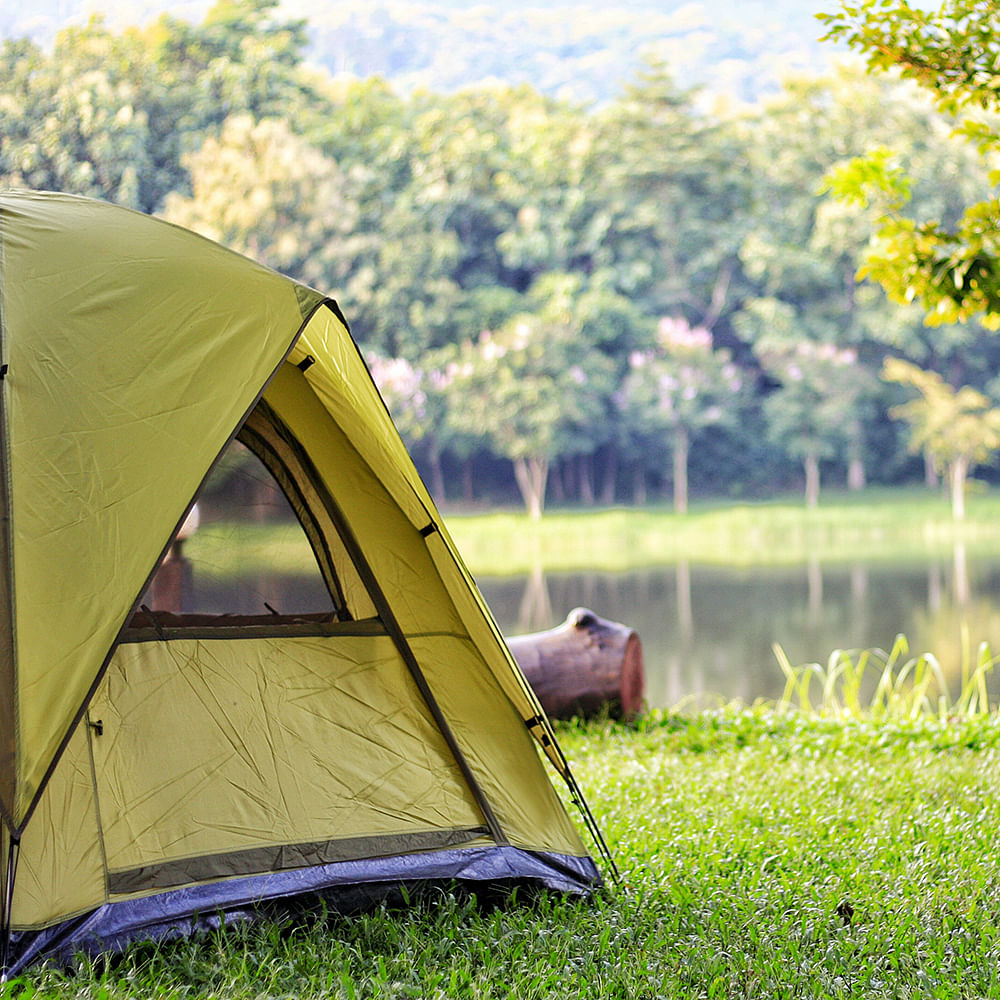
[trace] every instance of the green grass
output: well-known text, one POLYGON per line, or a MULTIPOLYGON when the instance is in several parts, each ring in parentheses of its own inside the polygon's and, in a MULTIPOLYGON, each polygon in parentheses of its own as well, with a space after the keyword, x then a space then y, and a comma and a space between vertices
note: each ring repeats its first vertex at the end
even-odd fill
MULTIPOLYGON (((683 517, 665 507, 550 511, 538 522, 517 511, 470 514, 453 510, 444 517, 466 563, 475 574, 494 576, 520 575, 538 567, 551 571, 597 570, 613 572, 668 565, 681 561, 738 566, 802 565, 811 557, 825 564, 951 557, 956 542, 965 542, 972 552, 1000 555, 1000 492, 972 495, 965 523, 955 525, 945 498, 924 490, 869 491, 859 494, 830 494, 818 508, 809 511, 798 498, 745 504, 698 503, 683 517)), ((312 561, 304 534, 282 525, 217 525, 201 530, 185 544, 185 553, 199 564, 199 570, 224 579, 264 568, 273 573, 294 573, 312 561)))
POLYGON ((665 508, 619 508, 588 511, 550 511, 537 523, 518 512, 474 514, 448 513, 445 520, 464 558, 474 573, 501 576, 528 572, 536 566, 551 571, 593 570, 622 571, 686 560, 735 566, 799 565, 814 557, 825 564, 863 560, 899 560, 951 555, 956 541, 964 541, 973 552, 1000 553, 1000 492, 972 495, 965 523, 953 523, 949 505, 942 495, 923 490, 869 491, 859 494, 828 495, 815 510, 806 509, 800 498, 745 504, 695 504, 687 515, 680 516, 665 508))
POLYGON ((436 998, 802 998, 999 997, 1000 983, 1000 716, 985 713, 948 719, 932 715, 819 715, 776 706, 732 707, 697 714, 655 713, 631 727, 609 722, 562 726, 562 742, 623 870, 626 885, 587 903, 544 895, 489 907, 445 890, 408 908, 384 908, 360 917, 319 916, 276 927, 240 927, 169 945, 137 947, 107 967, 82 963, 75 971, 37 970, 1 996, 86 998, 166 997, 436 998))

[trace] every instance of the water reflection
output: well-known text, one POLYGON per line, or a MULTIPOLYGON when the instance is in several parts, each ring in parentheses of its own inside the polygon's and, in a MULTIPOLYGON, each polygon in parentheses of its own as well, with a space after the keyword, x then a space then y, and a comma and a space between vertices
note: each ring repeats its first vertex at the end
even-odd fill
POLYGON ((781 694, 785 681, 774 657, 773 644, 779 643, 793 663, 826 662, 832 650, 877 647, 890 649, 898 633, 907 635, 912 653, 931 651, 938 657, 954 697, 960 690, 963 657, 975 659, 980 641, 1000 651, 1000 559, 979 559, 959 543, 949 559, 830 566, 813 559, 802 567, 726 568, 681 562, 673 566, 621 574, 591 573, 545 573, 538 567, 527 577, 479 579, 480 587, 506 635, 555 627, 573 607, 583 606, 637 629, 644 645, 649 703, 655 706, 672 706, 691 696, 738 697, 750 702, 760 697, 775 698, 781 694))
POLYGON ((526 579, 517 619, 520 633, 544 630, 552 626, 553 620, 553 611, 545 573, 540 565, 535 565, 526 579))

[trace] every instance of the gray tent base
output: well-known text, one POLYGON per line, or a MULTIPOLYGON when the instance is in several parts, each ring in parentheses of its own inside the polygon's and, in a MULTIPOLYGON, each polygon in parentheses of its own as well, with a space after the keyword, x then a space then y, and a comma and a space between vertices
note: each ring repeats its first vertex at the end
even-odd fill
POLYGON ((200 885, 107 904, 91 912, 40 931, 16 934, 12 942, 12 963, 7 976, 16 976, 31 965, 46 960, 66 963, 79 953, 93 955, 120 951, 133 942, 177 938, 224 923, 266 916, 268 903, 321 896, 335 908, 355 909, 381 901, 402 886, 457 883, 487 887, 523 884, 574 895, 589 895, 602 884, 601 876, 591 859, 522 850, 509 845, 451 850, 336 863, 200 885))

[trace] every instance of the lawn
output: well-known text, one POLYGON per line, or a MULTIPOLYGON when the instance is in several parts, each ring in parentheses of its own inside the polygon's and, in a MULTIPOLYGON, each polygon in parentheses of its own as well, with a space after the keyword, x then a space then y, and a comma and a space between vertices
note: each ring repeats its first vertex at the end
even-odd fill
POLYGON ((774 707, 732 707, 690 715, 655 713, 631 727, 609 722, 562 726, 561 739, 620 864, 625 883, 586 903, 545 895, 489 905, 444 889, 406 906, 348 918, 327 914, 276 927, 240 927, 168 946, 139 946, 108 966, 82 964, 75 971, 42 970, 0 990, 0 996, 107 998, 130 997, 531 998, 864 997, 1000 997, 1000 718, 832 718, 774 707))
POLYGON ((803 565, 812 558, 825 564, 951 556, 957 542, 965 543, 969 551, 1000 554, 1000 491, 970 496, 966 521, 955 524, 947 501, 941 494, 921 489, 893 489, 827 495, 818 508, 807 509, 799 497, 751 503, 695 503, 687 515, 678 515, 668 508, 612 508, 588 510, 551 510, 539 521, 532 522, 521 512, 447 513, 445 520, 466 562, 475 574, 498 576, 526 573, 538 567, 551 571, 598 570, 613 572, 672 564, 684 560, 735 566, 803 565))
MULTIPOLYGON (((971 495, 965 522, 953 523, 947 501, 940 494, 920 489, 894 489, 830 495, 817 509, 807 509, 798 498, 751 503, 699 503, 683 516, 666 507, 551 510, 535 522, 519 511, 476 513, 448 510, 443 517, 467 565, 476 575, 503 576, 527 573, 538 567, 549 571, 624 571, 668 565, 684 560, 731 566, 804 565, 810 558, 826 564, 952 557, 956 543, 964 543, 969 551, 1000 555, 1000 491, 971 495)), ((221 578, 264 568, 275 573, 293 573, 311 560, 304 534, 285 525, 230 525, 224 522, 205 526, 185 544, 185 552, 205 572, 221 578)))

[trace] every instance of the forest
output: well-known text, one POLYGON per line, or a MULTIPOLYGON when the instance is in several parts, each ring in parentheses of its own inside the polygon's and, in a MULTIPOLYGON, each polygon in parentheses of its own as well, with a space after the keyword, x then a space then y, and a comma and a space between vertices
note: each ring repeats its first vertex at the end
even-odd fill
POLYGON ((6 38, 0 51, 0 185, 75 193, 109 200, 190 228, 336 297, 411 451, 439 501, 471 503, 521 500, 537 516, 546 504, 643 503, 665 495, 683 512, 690 497, 750 498, 801 489, 814 505, 822 485, 858 491, 870 483, 936 482, 954 456, 935 452, 927 432, 927 408, 974 420, 981 435, 963 452, 966 471, 991 476, 987 461, 999 442, 1000 349, 995 334, 975 320, 942 313, 930 327, 920 304, 891 302, 879 285, 857 279, 877 235, 879 204, 835 197, 836 177, 860 155, 906 177, 904 217, 952 222, 993 188, 989 163, 914 85, 845 63, 815 75, 798 75, 755 104, 725 107, 678 83, 669 62, 650 55, 611 100, 587 104, 560 100, 531 85, 482 84, 450 92, 398 88, 381 77, 338 77, 306 60, 307 22, 282 16, 272 0, 221 0, 197 23, 166 14, 140 27, 113 29, 100 19, 60 31, 50 47, 26 37, 6 38))

